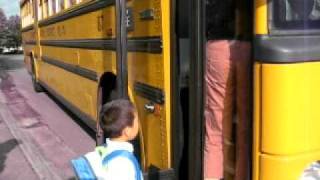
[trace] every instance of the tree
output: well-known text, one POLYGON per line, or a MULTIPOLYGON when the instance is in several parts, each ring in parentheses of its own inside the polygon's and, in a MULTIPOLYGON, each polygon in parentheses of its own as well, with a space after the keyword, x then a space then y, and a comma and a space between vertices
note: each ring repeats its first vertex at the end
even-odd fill
POLYGON ((2 8, 0 8, 0 31, 2 31, 5 27, 7 19, 2 8))
POLYGON ((7 19, 2 8, 0 8, 0 47, 3 46, 6 40, 5 38, 6 34, 7 26, 7 19))
POLYGON ((20 17, 16 15, 14 16, 10 16, 8 20, 3 11, 0 7, 0 47, 4 47, 2 46, 9 47, 17 47, 21 45, 21 41, 20 22, 20 17))
POLYGON ((20 22, 20 17, 16 15, 14 16, 10 16, 7 22, 7 31, 6 40, 7 38, 6 46, 9 47, 17 47, 21 45, 21 37, 20 26, 21 26, 20 22))

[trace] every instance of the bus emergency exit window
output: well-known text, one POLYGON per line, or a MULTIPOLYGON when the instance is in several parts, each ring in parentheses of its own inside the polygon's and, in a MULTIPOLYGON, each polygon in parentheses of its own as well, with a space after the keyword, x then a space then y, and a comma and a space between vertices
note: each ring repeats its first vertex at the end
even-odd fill
POLYGON ((275 29, 294 30, 311 30, 320 29, 320 0, 274 0, 271 14, 272 12, 273 25, 275 29))

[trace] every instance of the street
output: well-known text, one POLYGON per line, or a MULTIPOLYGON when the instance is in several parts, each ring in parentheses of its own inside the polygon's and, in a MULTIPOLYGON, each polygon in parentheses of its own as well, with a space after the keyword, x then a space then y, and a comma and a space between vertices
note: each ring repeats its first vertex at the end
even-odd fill
POLYGON ((76 117, 64 107, 53 97, 47 93, 35 93, 32 86, 31 77, 27 72, 24 66, 23 55, 0 55, 0 179, 11 180, 22 180, 52 179, 56 180, 65 179, 74 179, 74 175, 70 163, 71 159, 83 154, 94 149, 95 145, 94 136, 94 132, 86 126, 76 117))

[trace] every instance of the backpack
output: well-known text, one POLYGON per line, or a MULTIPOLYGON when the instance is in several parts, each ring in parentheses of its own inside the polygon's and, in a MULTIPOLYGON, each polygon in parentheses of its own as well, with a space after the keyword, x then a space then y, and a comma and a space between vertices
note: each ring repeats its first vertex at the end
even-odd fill
POLYGON ((141 180, 141 172, 139 164, 133 153, 130 152, 125 150, 116 150, 112 152, 103 158, 103 154, 106 152, 106 148, 101 146, 98 146, 95 151, 91 152, 72 160, 71 161, 72 166, 76 175, 77 179, 82 180, 96 180, 103 179, 103 175, 104 175, 106 170, 105 170, 104 166, 110 161, 116 157, 124 157, 128 159, 133 163, 135 170, 135 179, 137 180, 141 180))

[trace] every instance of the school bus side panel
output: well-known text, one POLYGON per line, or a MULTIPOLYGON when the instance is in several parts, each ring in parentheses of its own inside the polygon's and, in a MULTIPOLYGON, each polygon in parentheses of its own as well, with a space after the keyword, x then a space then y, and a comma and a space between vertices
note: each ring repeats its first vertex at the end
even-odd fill
POLYGON ((61 96, 93 120, 96 120, 97 114, 97 100, 98 78, 105 72, 111 72, 116 74, 116 65, 115 40, 116 32, 115 25, 115 8, 114 4, 107 4, 107 2, 97 1, 85 3, 69 11, 61 13, 48 19, 43 20, 39 23, 41 40, 40 41, 42 49, 42 58, 40 72, 40 80, 48 85, 61 96), (89 7, 98 3, 106 3, 101 8, 60 21, 53 23, 46 23, 50 20, 77 12, 89 7), (86 75, 81 75, 80 71, 86 75))
POLYGON ((255 151, 255 163, 259 162, 259 167, 255 166, 255 174, 258 171, 259 176, 255 175, 254 178, 259 180, 280 179, 286 180, 297 179, 302 175, 304 169, 308 167, 311 163, 320 159, 319 130, 320 126, 320 122, 316 121, 320 118, 320 111, 318 110, 320 99, 320 77, 317 75, 320 70, 320 62, 305 62, 307 63, 283 64, 261 64, 261 73, 255 75, 260 77, 261 84, 260 89, 261 93, 260 97, 254 97, 260 99, 260 116, 255 116, 255 128, 260 129, 260 142, 254 141, 256 145, 254 151, 258 146, 260 152, 255 151))
POLYGON ((129 90, 137 107, 141 124, 143 142, 144 146, 145 159, 144 160, 145 170, 152 166, 161 169, 167 169, 171 167, 170 146, 170 59, 170 8, 168 0, 163 1, 157 0, 133 0, 127 2, 127 7, 132 13, 133 25, 132 29, 128 31, 128 66, 129 90), (146 47, 138 50, 138 43, 144 42, 146 47), (147 107, 155 107, 154 111, 149 111, 147 107))

